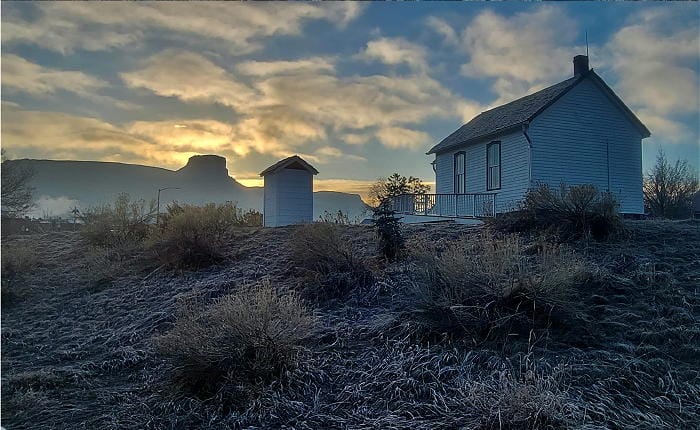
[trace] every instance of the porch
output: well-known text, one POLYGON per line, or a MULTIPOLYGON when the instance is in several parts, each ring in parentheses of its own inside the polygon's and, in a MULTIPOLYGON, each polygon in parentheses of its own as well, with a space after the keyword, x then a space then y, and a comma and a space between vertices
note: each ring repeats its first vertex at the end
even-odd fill
POLYGON ((397 196, 391 198, 391 207, 396 213, 408 215, 453 218, 479 218, 495 216, 496 210, 496 193, 472 193, 468 194, 404 194, 397 196))

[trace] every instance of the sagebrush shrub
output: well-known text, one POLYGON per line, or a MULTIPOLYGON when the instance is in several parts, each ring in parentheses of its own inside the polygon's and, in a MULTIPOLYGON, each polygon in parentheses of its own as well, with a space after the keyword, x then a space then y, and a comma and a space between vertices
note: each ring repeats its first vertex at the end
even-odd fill
POLYGON ((241 211, 235 204, 229 202, 222 204, 216 204, 212 203, 202 206, 174 203, 168 206, 167 213, 160 217, 159 225, 154 229, 150 237, 148 246, 162 264, 172 268, 183 269, 194 269, 211 265, 222 261, 225 255, 224 247, 233 236, 234 227, 258 223, 259 219, 253 211, 245 212, 241 211))
POLYGON ((218 395, 234 402, 246 402, 257 385, 281 378, 285 370, 295 366, 305 340, 315 328, 316 319, 293 291, 278 292, 267 280, 249 287, 243 287, 237 292, 220 298, 204 309, 191 303, 186 305, 170 331, 155 340, 157 347, 172 363, 175 373, 175 381, 179 387, 204 396, 218 395))
POLYGON ((543 231, 553 234, 563 241, 591 237, 598 240, 603 240, 619 234, 624 231, 621 218, 618 212, 618 203, 610 192, 601 192, 593 185, 566 186, 562 184, 558 190, 554 190, 544 184, 530 191, 526 195, 519 210, 503 214, 488 221, 494 226, 501 231, 512 232, 543 231))
POLYGON ((451 243, 441 252, 429 246, 414 252, 416 271, 408 304, 419 321, 428 331, 453 333, 458 332, 470 332, 474 334, 491 331, 516 319, 531 320, 548 319, 554 310, 566 313, 575 307, 576 287, 592 276, 595 270, 593 266, 562 245, 544 245, 534 250, 526 248, 518 235, 510 235, 494 239, 484 233, 480 239, 472 243, 463 241, 451 243))
POLYGON ((132 201, 127 193, 122 193, 116 199, 114 203, 90 208, 84 211, 82 218, 83 223, 81 232, 91 245, 116 248, 127 247, 133 247, 143 242, 149 233, 150 225, 155 218, 156 213, 154 200, 147 202, 143 200, 132 201))
POLYGON ((354 288, 369 285, 373 280, 371 272, 358 252, 347 239, 343 238, 339 226, 327 223, 314 223, 299 226, 295 228, 290 237, 290 256, 294 265, 299 269, 304 270, 314 278, 316 284, 311 286, 313 295, 322 298, 333 298, 342 296, 354 288))

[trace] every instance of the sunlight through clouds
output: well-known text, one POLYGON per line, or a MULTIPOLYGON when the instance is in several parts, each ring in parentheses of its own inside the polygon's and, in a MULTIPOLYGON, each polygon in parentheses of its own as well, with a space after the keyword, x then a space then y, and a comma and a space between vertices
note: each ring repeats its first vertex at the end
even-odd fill
POLYGON ((367 181, 381 169, 411 173, 430 179, 434 175, 424 151, 483 111, 571 77, 573 56, 584 52, 583 29, 596 27, 596 42, 591 44, 591 64, 653 132, 644 145, 671 143, 689 158, 697 154, 699 70, 697 5, 599 4, 523 4, 444 3, 419 8, 400 3, 389 10, 373 4, 345 3, 103 3, 3 3, 2 29, 3 144, 22 157, 109 160, 178 168, 190 154, 220 154, 241 171, 254 171, 290 154, 301 154, 317 164, 334 169, 334 175, 367 181))

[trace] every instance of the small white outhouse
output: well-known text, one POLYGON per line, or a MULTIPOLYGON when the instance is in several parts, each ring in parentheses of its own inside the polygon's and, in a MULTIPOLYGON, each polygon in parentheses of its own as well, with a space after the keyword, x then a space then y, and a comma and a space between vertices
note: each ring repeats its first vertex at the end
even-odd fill
POLYGON ((295 155, 280 161, 269 167, 260 173, 264 180, 264 226, 272 227, 313 222, 313 176, 319 173, 316 169, 300 157, 295 155))

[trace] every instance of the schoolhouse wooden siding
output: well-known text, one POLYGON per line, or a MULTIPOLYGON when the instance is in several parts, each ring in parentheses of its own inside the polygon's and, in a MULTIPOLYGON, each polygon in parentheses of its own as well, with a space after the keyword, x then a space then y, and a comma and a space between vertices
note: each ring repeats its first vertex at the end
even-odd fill
POLYGON ((493 192, 497 193, 496 208, 497 212, 512 210, 524 196, 528 188, 528 173, 529 154, 527 141, 522 133, 512 133, 496 139, 501 142, 501 189, 487 190, 486 171, 486 159, 487 145, 494 141, 490 139, 436 155, 436 192, 440 194, 451 194, 455 192, 454 176, 454 157, 457 152, 465 152, 466 158, 466 183, 465 194, 493 192))
POLYGON ((532 121, 529 131, 533 145, 533 182, 558 187, 562 182, 568 185, 593 184, 601 191, 608 190, 614 194, 620 204, 620 212, 643 214, 641 133, 630 122, 615 104, 593 80, 584 80, 569 91, 558 101, 546 109, 532 121))

